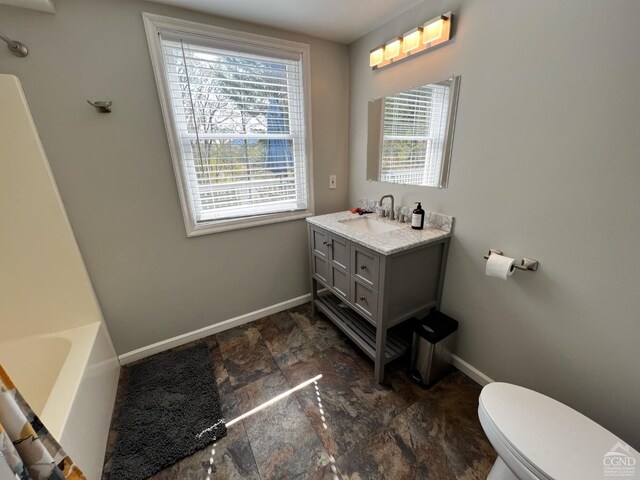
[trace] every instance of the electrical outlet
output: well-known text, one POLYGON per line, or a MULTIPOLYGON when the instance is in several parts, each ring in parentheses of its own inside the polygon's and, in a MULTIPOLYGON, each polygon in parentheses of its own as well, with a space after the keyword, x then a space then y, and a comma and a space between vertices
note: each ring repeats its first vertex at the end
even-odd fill
POLYGON ((329 186, 330 189, 336 189, 336 175, 330 175, 329 186))

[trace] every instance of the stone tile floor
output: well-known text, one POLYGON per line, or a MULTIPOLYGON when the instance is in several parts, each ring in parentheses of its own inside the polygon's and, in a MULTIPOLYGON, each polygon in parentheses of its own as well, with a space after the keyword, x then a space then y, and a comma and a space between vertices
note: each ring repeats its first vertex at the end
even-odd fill
MULTIPOLYGON (((462 373, 455 371, 429 390, 424 390, 412 382, 406 372, 406 360, 388 365, 384 385, 378 385, 373 378, 373 363, 321 314, 311 315, 309 303, 203 339, 211 348, 225 420, 229 421, 321 373, 317 386, 312 383, 229 427, 227 437, 151 477, 155 480, 268 479, 358 480, 365 479, 485 479, 496 456, 479 423, 477 409, 480 387, 462 373)), ((105 462, 104 480, 110 480, 110 457, 117 433, 119 403, 117 400, 105 462)), ((122 398, 127 384, 127 367, 121 373, 118 398, 122 398)))

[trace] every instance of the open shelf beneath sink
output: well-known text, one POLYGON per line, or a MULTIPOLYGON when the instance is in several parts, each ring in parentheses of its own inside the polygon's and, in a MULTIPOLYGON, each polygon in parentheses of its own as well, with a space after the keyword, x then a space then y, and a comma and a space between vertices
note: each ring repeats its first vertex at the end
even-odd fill
MULTIPOLYGON (((341 300, 329 292, 324 292, 319 294, 314 303, 316 307, 330 319, 340 330, 363 350, 371 359, 375 359, 376 329, 371 323, 363 318, 348 306, 342 304, 341 300)), ((385 363, 388 363, 404 354, 409 348, 409 340, 397 334, 391 330, 388 330, 385 352, 385 363)))

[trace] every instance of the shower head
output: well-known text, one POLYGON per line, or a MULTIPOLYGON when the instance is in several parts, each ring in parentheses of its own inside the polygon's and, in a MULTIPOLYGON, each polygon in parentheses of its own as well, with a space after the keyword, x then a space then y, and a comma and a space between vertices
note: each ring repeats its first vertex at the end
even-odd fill
POLYGON ((19 57, 26 57, 28 54, 28 48, 22 43, 18 41, 13 41, 8 44, 8 46, 9 50, 15 55, 19 57))
POLYGON ((26 57, 28 54, 28 48, 22 43, 18 41, 12 40, 1 33, 0 34, 0 39, 6 42, 9 49, 15 56, 22 57, 26 57))

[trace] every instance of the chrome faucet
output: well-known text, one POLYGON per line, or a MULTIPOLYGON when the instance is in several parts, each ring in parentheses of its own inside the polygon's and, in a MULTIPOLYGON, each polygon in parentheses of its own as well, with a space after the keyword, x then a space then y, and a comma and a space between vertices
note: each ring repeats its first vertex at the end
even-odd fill
POLYGON ((382 196, 379 203, 382 208, 382 203, 385 198, 390 198, 391 202, 391 207, 388 218, 391 220, 394 220, 395 213, 394 212, 394 199, 393 195, 388 194, 383 196, 382 196))

